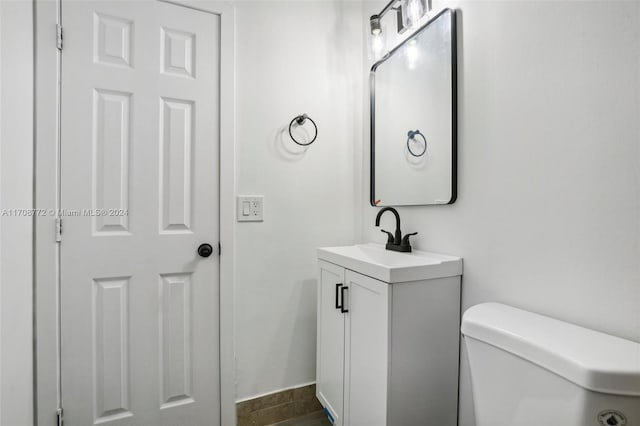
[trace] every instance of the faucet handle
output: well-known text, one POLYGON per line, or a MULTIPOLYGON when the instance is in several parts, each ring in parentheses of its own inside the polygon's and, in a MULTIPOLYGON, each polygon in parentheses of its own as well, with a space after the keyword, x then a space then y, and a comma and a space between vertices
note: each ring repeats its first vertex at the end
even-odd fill
POLYGON ((413 232, 415 233, 410 233, 405 235, 402 239, 401 244, 401 246, 410 246, 409 241, 409 237, 413 236, 418 234, 418 232, 413 232))
POLYGON ((394 235, 392 233, 382 229, 381 232, 386 233, 388 237, 387 244, 391 244, 394 243, 394 235))

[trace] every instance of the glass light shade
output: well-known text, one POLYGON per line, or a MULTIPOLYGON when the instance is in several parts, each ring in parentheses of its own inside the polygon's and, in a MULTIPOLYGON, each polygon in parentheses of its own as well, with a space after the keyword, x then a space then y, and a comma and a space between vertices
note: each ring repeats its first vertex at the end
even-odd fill
POLYGON ((425 15, 426 11, 426 0, 402 0, 401 5, 403 24, 406 28, 411 28, 425 15))
POLYGON ((381 33, 382 31, 380 19, 382 19, 377 15, 372 15, 370 18, 370 30, 372 35, 377 35, 381 33))
POLYGON ((375 34, 370 34, 369 39, 369 47, 370 59, 377 61, 381 59, 388 54, 388 48, 387 50, 386 40, 382 31, 375 34))

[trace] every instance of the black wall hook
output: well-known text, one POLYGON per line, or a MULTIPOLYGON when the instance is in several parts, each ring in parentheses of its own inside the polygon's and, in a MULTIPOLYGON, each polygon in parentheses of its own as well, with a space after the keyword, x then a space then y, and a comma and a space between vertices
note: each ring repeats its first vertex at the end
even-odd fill
POLYGON ((318 135, 318 131, 316 123, 305 113, 297 116, 290 122, 288 131, 291 138, 295 143, 301 146, 307 146, 312 144, 316 139, 318 135), (314 136, 310 142, 306 143, 302 143, 295 139, 292 133, 292 127, 294 123, 298 126, 304 125, 307 120, 311 122, 314 128, 314 136))

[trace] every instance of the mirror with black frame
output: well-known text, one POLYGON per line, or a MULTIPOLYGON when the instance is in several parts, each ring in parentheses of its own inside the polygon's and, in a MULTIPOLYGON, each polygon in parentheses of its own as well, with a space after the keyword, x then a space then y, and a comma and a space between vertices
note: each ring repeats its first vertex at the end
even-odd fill
POLYGON ((456 62, 456 38, 455 11, 446 8, 371 68, 371 205, 376 206, 430 205, 451 204, 456 200, 456 84, 457 77, 456 62))

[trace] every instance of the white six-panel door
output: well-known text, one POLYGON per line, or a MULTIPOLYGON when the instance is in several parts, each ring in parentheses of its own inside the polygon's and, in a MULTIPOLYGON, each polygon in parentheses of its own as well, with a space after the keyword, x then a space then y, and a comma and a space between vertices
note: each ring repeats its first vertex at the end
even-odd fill
POLYGON ((84 426, 95 424, 153 426, 192 426, 219 425, 220 413, 219 376, 219 161, 220 24, 218 15, 158 1, 62 1, 63 49, 62 56, 61 119, 61 208, 80 211, 78 216, 63 218, 60 270, 61 288, 61 376, 65 426, 84 426), (206 259, 197 254, 198 245, 209 242, 216 250, 206 259))

